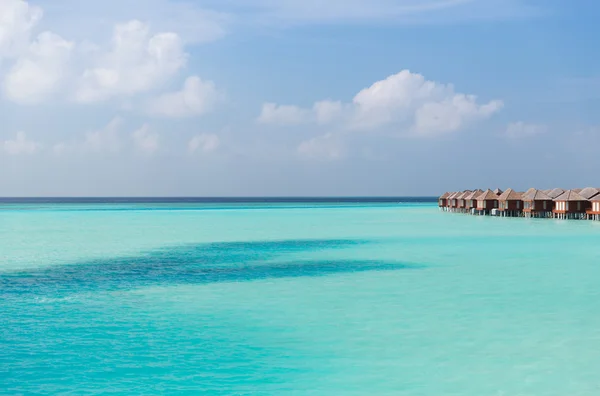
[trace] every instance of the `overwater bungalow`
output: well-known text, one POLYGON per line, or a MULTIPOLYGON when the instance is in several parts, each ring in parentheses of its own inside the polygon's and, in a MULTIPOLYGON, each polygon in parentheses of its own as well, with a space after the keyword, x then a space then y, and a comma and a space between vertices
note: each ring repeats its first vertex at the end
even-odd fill
POLYGON ((452 204, 452 197, 457 193, 455 192, 449 192, 449 194, 446 200, 446 211, 450 211, 452 204))
POLYGON ((453 212, 457 209, 458 205, 458 201, 457 197, 463 192, 455 192, 449 196, 448 199, 448 210, 453 212))
POLYGON ((594 197, 594 198, 590 199, 591 204, 591 208, 587 210, 588 219, 599 221, 600 221, 600 194, 599 194, 594 197))
POLYGON ((453 192, 448 195, 448 200, 447 205, 446 203, 449 213, 455 206, 454 207, 455 202, 454 197, 458 194, 457 192, 453 192))
POLYGON ((548 190, 540 190, 532 188, 523 193, 517 192, 510 188, 498 195, 499 189, 493 191, 489 188, 485 191, 479 190, 469 190, 458 192, 448 192, 439 197, 439 207, 445 211, 461 213, 469 213, 475 215, 487 215, 507 217, 547 218, 570 219, 587 219, 600 221, 600 188, 587 187, 583 189, 564 190, 559 188, 548 190))
POLYGON ((481 215, 489 214, 493 209, 498 209, 498 196, 492 191, 488 189, 477 197, 477 205, 476 212, 481 215))
POLYGON ((473 192, 469 190, 467 190, 462 193, 462 194, 459 195, 458 200, 459 200, 458 205, 458 211, 461 212, 465 212, 467 211, 466 206, 466 197, 472 193, 473 192))
POLYGON ((511 187, 502 193, 498 198, 498 211, 501 217, 520 217, 522 214, 523 204, 522 197, 522 193, 516 192, 511 187))
POLYGON ((440 197, 438 201, 439 207, 440 208, 445 208, 447 205, 448 198, 450 195, 450 193, 448 191, 441 196, 440 197))
POLYGON ((481 190, 475 190, 468 194, 464 197, 465 201, 465 212, 470 213, 477 209, 477 197, 483 193, 483 191, 481 190))
POLYGON ((525 217, 544 218, 551 217, 554 204, 553 199, 543 191, 532 188, 522 195, 523 205, 523 212, 525 217))
POLYGON ((554 199, 554 208, 553 212, 555 218, 564 219, 584 219, 587 214, 587 210, 591 208, 591 202, 573 190, 569 190, 554 199))

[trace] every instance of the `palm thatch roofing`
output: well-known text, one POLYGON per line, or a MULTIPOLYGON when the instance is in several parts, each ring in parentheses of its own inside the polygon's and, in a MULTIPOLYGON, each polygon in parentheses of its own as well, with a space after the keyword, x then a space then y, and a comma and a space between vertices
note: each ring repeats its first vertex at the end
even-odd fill
POLYGON ((487 200, 498 200, 498 196, 492 191, 488 189, 477 197, 476 199, 480 201, 487 200))
POLYGON ((515 192, 512 188, 508 188, 503 194, 501 194, 498 198, 499 201, 521 201, 522 199, 522 193, 515 192))
POLYGON ((499 196, 504 193, 503 192, 501 189, 500 189, 498 188, 492 191, 498 196, 499 196))
POLYGON ((553 200, 556 201, 567 201, 571 202, 584 201, 588 201, 587 199, 583 197, 575 191, 573 190, 568 190, 553 200))
POLYGON ((441 196, 440 195, 440 199, 445 199, 449 197, 451 193, 447 192, 445 193, 441 196))
POLYGON ((521 200, 529 202, 538 201, 550 201, 553 199, 543 191, 541 191, 533 188, 524 193, 521 200))
POLYGON ((461 192, 454 192, 449 195, 448 200, 456 199, 459 194, 461 194, 461 192))
POLYGON ((573 191, 577 193, 579 193, 584 189, 575 188, 577 189, 571 189, 571 191, 573 191))
POLYGON ((599 190, 596 188, 591 187, 587 187, 579 192, 580 193, 578 194, 587 199, 590 199, 600 194, 600 190, 599 190))
POLYGON ((459 199, 465 199, 467 195, 471 194, 473 192, 470 190, 465 190, 459 197, 459 199))
POLYGON ((600 202, 600 195, 598 195, 593 198, 589 200, 592 202, 600 202))
POLYGON ((469 200, 476 200, 478 196, 482 194, 484 192, 481 190, 475 190, 465 196, 464 199, 469 200))
POLYGON ((555 188, 545 193, 553 199, 557 198, 565 192, 566 191, 560 188, 555 188))

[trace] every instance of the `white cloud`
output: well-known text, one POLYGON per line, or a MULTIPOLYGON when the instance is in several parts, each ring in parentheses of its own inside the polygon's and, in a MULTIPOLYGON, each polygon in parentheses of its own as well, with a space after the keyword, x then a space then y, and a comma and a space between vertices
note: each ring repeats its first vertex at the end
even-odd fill
POLYGON ((57 90, 65 75, 67 64, 74 44, 51 32, 44 32, 38 36, 37 40, 30 44, 28 52, 19 59, 5 77, 4 86, 5 95, 12 101, 23 104, 31 104, 38 103, 57 90))
POLYGON ((83 152, 87 152, 89 151, 98 153, 102 152, 115 153, 121 151, 123 144, 120 135, 120 130, 123 123, 122 118, 116 117, 103 128, 95 131, 90 131, 86 133, 84 142, 80 146, 83 152))
POLYGON ((140 128, 133 132, 132 136, 136 150, 145 154, 150 155, 154 154, 158 150, 159 146, 159 137, 157 133, 151 132, 149 126, 146 124, 140 128))
POLYGON ((503 107, 502 101, 494 100, 480 105, 476 96, 456 93, 453 86, 426 80, 422 75, 403 70, 360 91, 354 98, 352 102, 347 104, 329 101, 317 102, 312 109, 305 109, 295 106, 279 106, 273 103, 264 104, 259 122, 283 125, 297 124, 304 122, 330 123, 336 120, 341 128, 357 130, 372 131, 384 128, 396 134, 414 133, 423 136, 433 135, 457 131, 473 123, 490 117, 503 107))
POLYGON ((84 134, 83 139, 75 139, 71 141, 57 143, 52 146, 52 151, 56 156, 68 155, 79 155, 108 154, 113 155, 121 153, 127 154, 133 151, 148 155, 156 153, 160 148, 160 135, 152 130, 148 124, 143 125, 128 136, 123 130, 124 120, 119 117, 115 117, 106 125, 99 129, 89 131, 84 134))
POLYGON ((17 133, 15 138, 2 142, 3 151, 10 155, 30 155, 35 153, 41 149, 41 144, 35 141, 28 139, 25 133, 21 131, 17 133))
POLYGON ((342 116, 343 106, 341 102, 337 101, 326 100, 324 101, 316 102, 313 108, 316 118, 317 124, 329 124, 337 119, 342 116))
POLYGON ((514 139, 520 138, 524 138, 537 135, 542 134, 547 132, 547 128, 545 125, 535 124, 531 124, 520 121, 513 123, 509 124, 505 132, 507 137, 514 139))
POLYGON ((487 118, 502 109, 503 105, 502 101, 495 100, 483 105, 477 104, 477 97, 473 95, 455 94, 450 97, 439 102, 430 102, 424 104, 416 111, 414 129, 421 134, 434 134, 457 131, 466 125, 473 122, 487 118))
POLYGON ((176 33, 161 33, 154 35, 150 35, 149 26, 139 21, 135 20, 124 24, 120 24, 115 27, 112 42, 112 47, 108 52, 97 54, 94 65, 83 72, 76 95, 76 100, 85 103, 101 101, 117 96, 129 96, 149 91, 159 86, 179 71, 186 63, 187 55, 184 51, 182 41, 176 33))
POLYGON ((102 154, 117 154, 129 150, 134 150, 138 152, 150 155, 155 153, 160 148, 160 139, 158 134, 150 129, 149 125, 145 124, 130 134, 128 142, 126 134, 124 137, 123 128, 124 120, 119 117, 115 117, 106 125, 99 129, 89 131, 84 134, 83 139, 76 139, 69 142, 59 142, 53 145, 52 150, 55 155, 61 155, 72 154, 79 155, 102 154))
POLYGON ((258 122, 263 124, 286 125, 296 125, 308 122, 311 120, 311 115, 310 111, 301 108, 297 106, 287 105, 278 105, 274 103, 265 103, 262 108, 262 110, 257 120, 258 122))
POLYGON ((223 99, 223 95, 218 91, 215 85, 212 81, 204 81, 196 76, 191 76, 185 82, 183 88, 179 91, 165 94, 157 98, 151 100, 147 106, 148 112, 153 115, 176 118, 196 116, 200 116, 213 110, 216 104, 223 99))
POLYGON ((0 59, 3 57, 17 57, 22 51, 26 49, 29 43, 32 30, 44 15, 40 7, 30 6, 27 2, 20 0, 0 0, 0 59))
POLYGON ((331 133, 329 133, 322 136, 316 137, 301 143, 298 147, 298 152, 301 156, 312 159, 316 159, 332 161, 342 159, 346 154, 346 148, 339 137, 331 133))
POLYGON ((195 136, 189 141, 188 146, 188 151, 191 153, 201 152, 204 153, 208 153, 216 151, 220 145, 220 140, 218 136, 214 134, 202 134, 195 136))

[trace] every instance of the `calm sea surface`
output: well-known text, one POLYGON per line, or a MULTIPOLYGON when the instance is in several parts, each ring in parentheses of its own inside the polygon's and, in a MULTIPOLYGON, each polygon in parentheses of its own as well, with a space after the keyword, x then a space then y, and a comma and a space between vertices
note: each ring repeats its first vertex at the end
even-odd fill
POLYGON ((191 202, 147 200, 139 203, 123 200, 56 203, 51 200, 6 200, 0 204, 0 394, 128 394, 253 395, 568 396, 600 395, 600 223, 589 222, 490 218, 442 213, 431 203, 350 200, 322 202, 191 202))

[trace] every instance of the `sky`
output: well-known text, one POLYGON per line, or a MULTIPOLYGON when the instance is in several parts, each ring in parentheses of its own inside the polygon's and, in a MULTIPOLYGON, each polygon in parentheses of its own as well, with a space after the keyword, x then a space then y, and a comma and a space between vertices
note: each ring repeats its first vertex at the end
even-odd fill
POLYGON ((498 187, 504 189, 600 187, 600 56, 595 39, 599 34, 600 3, 588 0, 157 0, 0 0, 0 196, 424 196, 465 189, 498 187))

